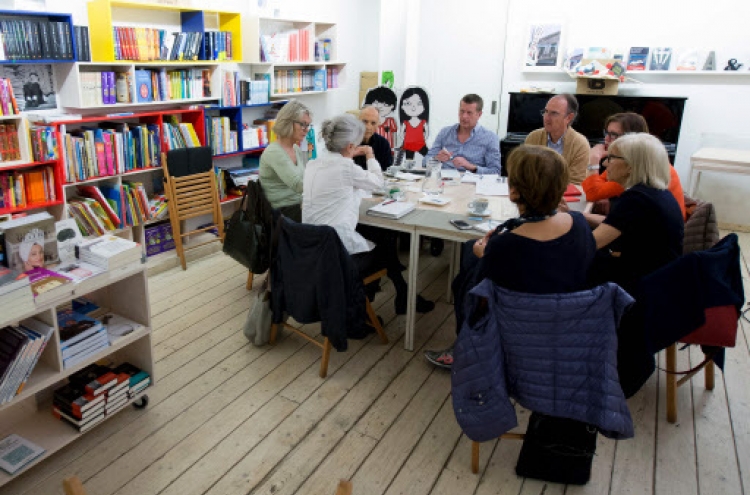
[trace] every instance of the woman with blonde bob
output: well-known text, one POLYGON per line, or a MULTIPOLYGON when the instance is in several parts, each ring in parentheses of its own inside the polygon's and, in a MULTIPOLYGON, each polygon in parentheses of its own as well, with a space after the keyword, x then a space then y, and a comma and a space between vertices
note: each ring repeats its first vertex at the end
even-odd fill
POLYGON ((273 208, 279 209, 281 213, 297 222, 301 221, 301 207, 304 171, 307 160, 307 152, 300 149, 299 144, 305 137, 311 124, 312 115, 308 108, 303 104, 295 100, 290 100, 278 113, 273 130, 277 137, 276 141, 269 144, 262 154, 260 159, 259 176, 261 185, 266 197, 273 208))

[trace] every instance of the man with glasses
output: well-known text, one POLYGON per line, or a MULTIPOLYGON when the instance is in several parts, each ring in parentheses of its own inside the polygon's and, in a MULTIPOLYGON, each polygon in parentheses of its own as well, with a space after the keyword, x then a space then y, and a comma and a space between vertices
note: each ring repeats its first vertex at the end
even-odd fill
POLYGON ((530 133, 525 140, 525 144, 547 146, 562 155, 568 164, 570 180, 572 184, 580 184, 586 177, 587 166, 589 162, 589 143, 585 137, 570 127, 578 112, 578 103, 576 98, 569 94, 561 94, 552 97, 547 103, 545 109, 541 111, 544 127, 530 133))

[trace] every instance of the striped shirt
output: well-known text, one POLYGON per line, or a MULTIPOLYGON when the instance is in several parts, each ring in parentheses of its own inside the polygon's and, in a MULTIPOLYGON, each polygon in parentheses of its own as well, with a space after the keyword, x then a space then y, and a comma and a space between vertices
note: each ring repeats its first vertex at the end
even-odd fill
POLYGON ((547 147, 555 151, 562 156, 564 145, 564 140, 565 134, 563 134, 557 142, 552 141, 551 134, 547 133, 547 147))
MULTIPOLYGON (((435 157, 444 147, 454 158, 463 157, 472 164, 477 166, 477 173, 486 174, 500 174, 500 161, 499 138, 495 133, 479 125, 475 126, 467 140, 462 144, 458 139, 458 132, 459 124, 442 128, 424 159, 425 166, 428 159, 435 157)), ((443 163, 443 168, 456 168, 460 171, 464 171, 464 167, 454 167, 452 159, 443 163)))

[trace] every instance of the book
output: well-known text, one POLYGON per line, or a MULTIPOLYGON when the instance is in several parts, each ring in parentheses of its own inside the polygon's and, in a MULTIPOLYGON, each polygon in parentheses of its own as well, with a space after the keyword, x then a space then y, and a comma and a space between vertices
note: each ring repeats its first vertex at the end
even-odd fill
POLYGON ((112 269, 141 260, 142 252, 139 244, 119 237, 111 236, 103 236, 81 244, 78 251, 80 260, 87 262, 106 269, 112 269))
POLYGON ((69 378, 70 382, 82 386, 86 394, 96 397, 118 384, 117 375, 105 366, 92 364, 73 374, 69 378))
POLYGON ((370 215, 393 219, 399 219, 411 212, 416 208, 416 204, 411 202, 387 200, 367 209, 367 214, 370 215))
POLYGON ((69 309, 62 309, 57 311, 57 318, 61 344, 61 349, 64 349, 92 336, 104 329, 101 321, 69 309))
POLYGON ((149 102, 153 101, 152 84, 151 71, 147 70, 135 70, 136 101, 140 103, 149 102))
POLYGON ((30 283, 27 275, 3 266, 0 266, 0 296, 22 289, 25 287, 29 287, 30 283))
POLYGON ((642 71, 647 69, 647 65, 649 53, 650 48, 646 47, 631 47, 627 64, 627 71, 642 71))
POLYGON ((109 313, 101 318, 101 320, 105 327, 110 340, 110 342, 119 338, 123 337, 143 328, 145 327, 138 323, 117 314, 109 313))
POLYGON ((53 271, 42 268, 34 268, 27 272, 36 304, 42 304, 66 295, 72 293, 72 279, 53 271))
POLYGON ((150 378, 147 372, 139 368, 128 362, 124 362, 113 368, 113 372, 118 374, 126 374, 130 377, 129 381, 131 389, 140 385, 147 379, 150 383, 150 378))
POLYGON ((44 448, 16 434, 11 434, 0 441, 0 467, 9 474, 13 475, 26 465, 47 451, 44 448))
POLYGON ((55 390, 53 395, 53 399, 55 403, 64 405, 69 408, 78 418, 82 418, 89 410, 93 410, 99 407, 98 405, 104 403, 105 395, 94 396, 86 393, 85 389, 81 385, 71 382, 55 390))
POLYGON ((16 271, 24 272, 36 267, 42 267, 59 261, 55 228, 55 220, 49 213, 43 212, 0 223, 0 229, 5 239, 5 252, 8 259, 8 266, 16 271))
POLYGON ((664 47, 656 47, 658 48, 653 48, 651 58, 650 66, 650 70, 655 71, 665 71, 670 69, 672 58, 672 48, 664 47))
POLYGON ((74 262, 76 258, 75 253, 75 247, 84 240, 74 218, 68 218, 55 223, 56 239, 57 243, 58 255, 61 263, 66 264, 74 262))

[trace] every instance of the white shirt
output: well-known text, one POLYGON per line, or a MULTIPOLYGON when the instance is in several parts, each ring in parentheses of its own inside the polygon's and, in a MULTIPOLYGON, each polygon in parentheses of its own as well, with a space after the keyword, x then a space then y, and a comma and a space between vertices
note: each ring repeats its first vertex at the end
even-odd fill
POLYGON ((303 183, 302 222, 317 225, 329 225, 335 229, 348 252, 352 254, 369 251, 375 246, 355 231, 358 220, 362 192, 369 192, 381 188, 383 184, 382 169, 375 158, 367 160, 367 172, 355 164, 352 159, 344 157, 337 153, 333 153, 308 162, 305 170, 303 183))

